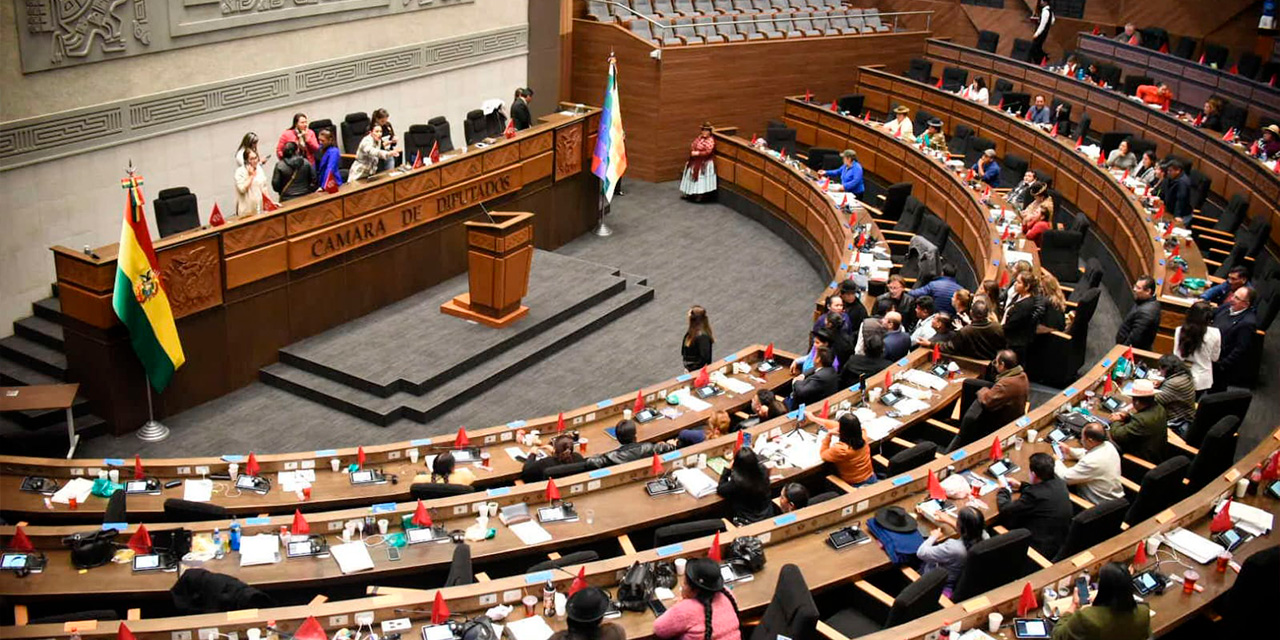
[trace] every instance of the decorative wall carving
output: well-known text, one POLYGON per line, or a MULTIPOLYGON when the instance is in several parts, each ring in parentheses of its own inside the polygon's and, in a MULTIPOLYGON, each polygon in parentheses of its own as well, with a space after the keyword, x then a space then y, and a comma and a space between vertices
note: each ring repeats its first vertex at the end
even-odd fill
MULTIPOLYGON (((492 31, 416 44, 391 50, 345 58, 206 85, 183 88, 171 92, 98 105, 53 116, 0 123, 0 172, 24 165, 192 128, 212 122, 392 83, 527 53, 528 37, 527 24, 492 31)), ((34 2, 51 2, 55 0, 30 0, 34 2)), ((191 3, 210 0, 184 0, 191 3)), ((147 0, 132 0, 137 5, 147 0)), ((116 0, 95 0, 110 3, 116 0)))
MULTIPOLYGON (((13 0, 19 26, 19 42, 23 73, 29 73, 289 30, 474 2, 470 0, 421 0, 397 2, 393 0, 13 0)), ((457 44, 447 54, 468 57, 470 53, 456 54, 457 49, 477 48, 483 50, 487 43, 479 41, 473 44, 457 44)))
POLYGON ((556 158, 555 177, 557 181, 575 174, 581 170, 582 164, 582 133, 583 129, 581 123, 577 123, 570 126, 563 127, 555 131, 556 158))
POLYGON ((216 237, 189 244, 181 249, 162 252, 159 257, 163 284, 175 317, 182 317, 211 307, 221 303, 221 269, 216 237))

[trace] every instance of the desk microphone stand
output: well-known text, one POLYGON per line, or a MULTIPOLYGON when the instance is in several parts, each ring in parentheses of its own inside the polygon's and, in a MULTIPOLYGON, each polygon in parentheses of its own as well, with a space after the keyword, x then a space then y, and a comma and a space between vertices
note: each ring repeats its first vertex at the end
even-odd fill
POLYGON ((149 375, 146 378, 146 391, 148 410, 148 420, 141 429, 137 430, 137 437, 141 440, 147 442, 156 442, 164 440, 169 436, 170 432, 169 428, 158 421, 154 417, 152 397, 152 388, 150 382, 149 375))

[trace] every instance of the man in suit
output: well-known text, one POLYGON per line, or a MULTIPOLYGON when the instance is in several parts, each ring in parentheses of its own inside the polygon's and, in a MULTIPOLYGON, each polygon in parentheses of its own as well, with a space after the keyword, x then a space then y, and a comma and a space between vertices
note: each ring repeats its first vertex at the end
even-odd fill
POLYGON ((517 88, 515 92, 515 97, 511 109, 511 117, 514 123, 514 127, 517 131, 530 128, 532 124, 531 115, 528 105, 529 100, 533 97, 533 90, 529 88, 517 88))
POLYGON ((1192 187, 1190 179, 1186 174, 1183 164, 1177 160, 1170 159, 1165 161, 1165 176, 1166 185, 1160 196, 1166 207, 1167 213, 1181 220, 1186 228, 1190 227, 1194 213, 1191 206, 1190 199, 1192 187))
POLYGON ((1132 289, 1136 301, 1124 318, 1115 338, 1117 344, 1148 350, 1152 347, 1159 325, 1161 311, 1159 302, 1156 298, 1155 281, 1152 276, 1144 274, 1138 278, 1132 289))
POLYGON ((988 360, 994 357, 999 350, 1004 348, 1007 343, 1000 324, 992 321, 988 304, 985 299, 973 300, 970 310, 972 322, 954 333, 944 342, 940 342, 942 351, 952 355, 983 360, 988 360))
POLYGON ((841 385, 850 386, 854 384, 863 376, 869 377, 883 371, 892 365, 892 361, 883 357, 884 351, 884 342, 880 334, 873 334, 866 337, 863 345, 864 349, 863 353, 854 355, 841 365, 841 385))
POLYGON ((895 311, 889 311, 882 320, 885 329, 884 340, 884 358, 891 361, 895 361, 905 356, 911 348, 911 340, 909 335, 902 330, 902 315, 895 311))
POLYGON ((1244 379, 1246 373, 1241 366, 1247 357, 1258 323, 1257 315, 1254 305, 1256 297, 1255 290, 1247 286, 1241 286, 1228 296, 1225 303, 1218 308, 1213 324, 1221 333, 1221 345, 1220 356, 1213 366, 1214 382, 1213 391, 1221 391, 1228 386, 1244 379))
POLYGON ((1200 295, 1200 299, 1210 302, 1216 305, 1221 305, 1232 294, 1241 287, 1251 286, 1251 269, 1246 265, 1240 265, 1230 269, 1224 282, 1214 285, 1200 295))
POLYGON ((835 393, 839 388, 839 375, 833 367, 833 353, 828 347, 817 347, 814 354, 814 368, 811 373, 798 375, 793 383, 792 393, 787 402, 789 408, 794 409, 803 404, 814 404, 835 393))
POLYGON ((1009 529, 1026 528, 1031 532, 1030 546, 1046 558, 1053 559, 1065 542, 1074 512, 1065 481, 1057 477, 1054 471, 1054 459, 1048 454, 1041 452, 1031 455, 1028 465, 1030 473, 1030 482, 1025 483, 1006 476, 1000 479, 1001 486, 997 493, 997 505, 1002 524, 1009 529), (1019 493, 1018 499, 1014 501, 1011 489, 1019 493))

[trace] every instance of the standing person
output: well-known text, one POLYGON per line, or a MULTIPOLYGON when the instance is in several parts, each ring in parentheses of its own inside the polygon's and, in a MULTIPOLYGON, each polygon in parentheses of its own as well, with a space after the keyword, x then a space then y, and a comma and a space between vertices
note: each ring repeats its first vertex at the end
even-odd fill
POLYGON ((707 557, 689 559, 686 564, 681 594, 682 599, 655 620, 653 628, 654 636, 662 640, 741 640, 740 625, 736 600, 725 587, 719 564, 707 557))
POLYGON ((1165 161, 1164 167, 1166 186, 1159 191, 1159 197, 1166 203, 1168 211, 1171 215, 1180 219, 1185 227, 1190 228, 1194 213, 1190 203, 1190 196, 1192 188, 1191 182, 1181 161, 1171 159, 1165 161))
POLYGON ((887 360, 895 361, 907 355, 912 345, 910 337, 902 328, 903 315, 898 312, 892 311, 885 314, 882 323, 885 329, 883 339, 885 347, 884 356, 887 360))
POLYGON ((832 191, 851 193, 860 199, 864 195, 865 188, 862 165, 858 162, 856 152, 852 149, 846 149, 841 152, 842 166, 836 169, 821 172, 828 178, 838 178, 840 182, 831 184, 828 188, 832 191))
POLYGON ((1097 591, 1090 606, 1079 608, 1078 594, 1073 596, 1072 612, 1062 616, 1053 629, 1052 640, 1145 640, 1151 636, 1151 612, 1148 604, 1136 602, 1131 576, 1127 569, 1119 563, 1109 563, 1103 566, 1099 574, 1097 591))
POLYGON ((1173 354, 1189 365, 1196 392, 1206 392, 1213 387, 1213 368, 1221 353, 1222 339, 1220 330, 1212 325, 1214 314, 1210 303, 1200 299, 1189 308, 1182 325, 1175 328, 1173 354))
POLYGON ((1025 483, 1004 475, 999 479, 1000 485, 997 495, 997 507, 1003 524, 1007 529, 1026 528, 1031 532, 1031 547, 1047 558, 1054 558, 1066 540, 1068 530, 1074 513, 1066 483, 1055 475, 1053 457, 1045 453, 1033 453, 1029 460, 1030 481, 1025 483), (1020 492, 1018 499, 1014 500, 1011 490, 1020 492))
POLYGON ((1009 347, 1017 356, 1019 362, 1027 363, 1028 351, 1037 334, 1039 319, 1043 312, 1038 299, 1038 283, 1032 272, 1020 272, 1016 278, 1001 319, 1002 329, 1009 347))
POLYGON ((903 314, 911 313, 915 304, 915 296, 907 292, 907 286, 904 278, 898 274, 893 274, 888 279, 885 292, 876 297, 873 305, 872 316, 881 317, 893 310, 903 314))
POLYGON ((250 216, 258 214, 261 210, 263 194, 266 184, 265 171, 256 152, 252 149, 246 149, 242 152, 243 162, 235 171, 236 205, 236 215, 241 216, 250 216))
POLYGON ((389 170, 395 167, 397 154, 396 148, 400 140, 394 135, 394 131, 389 119, 388 111, 384 108, 377 108, 372 115, 372 126, 382 127, 382 136, 380 141, 380 145, 383 150, 392 152, 394 154, 383 159, 380 164, 380 170, 389 170))
POLYGON ((549 445, 543 445, 538 448, 544 455, 540 457, 529 455, 524 462, 521 473, 521 480, 527 484, 541 481, 546 479, 545 470, 550 467, 576 463, 584 460, 583 456, 575 450, 575 443, 573 437, 567 434, 561 434, 554 437, 549 445))
POLYGON ((1055 13, 1052 8, 1050 0, 1039 0, 1036 12, 1038 16, 1038 25, 1034 33, 1031 47, 1028 57, 1032 64, 1040 65, 1048 57, 1043 47, 1050 29, 1056 20, 1055 13))
POLYGON ((687 313, 688 327, 682 341, 681 353, 684 366, 687 371, 694 371, 710 364, 712 360, 712 348, 715 341, 706 311, 702 306, 694 305, 687 313))
POLYGON ((1066 301, 1058 279, 1051 274, 1046 273, 1040 280, 1040 300, 1043 313, 1040 318, 1036 333, 1047 333, 1053 331, 1065 331, 1067 323, 1066 312, 1066 301))
POLYGON ((236 167, 243 166, 244 160, 244 150, 250 149, 261 158, 259 151, 259 139, 255 132, 248 132, 243 136, 235 154, 236 167))
POLYGON ((1243 380, 1247 372, 1240 370, 1253 343, 1253 339, 1258 323, 1257 314, 1254 308, 1255 292, 1251 287, 1243 286, 1234 291, 1218 309, 1215 316, 1213 326, 1220 331, 1222 343, 1220 356, 1213 369, 1213 390, 1218 391, 1243 380))
POLYGON ((702 202, 713 196, 717 188, 717 179, 713 157, 715 152, 715 140, 712 134, 713 129, 710 122, 704 122, 699 135, 691 142, 690 155, 683 173, 680 187, 682 198, 702 202))
POLYGON ((349 180, 353 182, 362 178, 371 176, 377 172, 385 160, 394 156, 396 152, 383 149, 381 143, 383 132, 382 126, 371 126, 369 133, 363 138, 359 144, 355 160, 351 167, 349 174, 349 180))
POLYGON ((985 297, 972 300, 971 309, 971 322, 954 333, 948 340, 939 343, 943 352, 957 356, 985 360, 991 360, 1007 343, 1001 325, 991 320, 988 303, 985 297))
POLYGON ((626 630, 621 626, 612 622, 602 622, 610 607, 610 598, 607 592, 597 587, 586 587, 569 596, 566 605, 566 629, 555 632, 548 640, 626 640, 626 630))
POLYGON ((717 488, 717 494, 724 499, 728 517, 735 523, 753 523, 769 518, 772 514, 773 504, 770 498, 770 487, 767 470, 752 448, 744 446, 734 455, 732 466, 721 473, 717 488))
POLYGON ((816 332, 826 326, 826 316, 833 314, 837 314, 840 318, 839 329, 843 334, 848 335, 852 333, 849 323, 849 319, 845 309, 845 303, 843 297, 839 295, 832 295, 827 298, 826 307, 826 313, 822 314, 815 322, 812 331, 816 332))
POLYGON ((856 338, 855 334, 860 328, 863 321, 867 319, 867 310, 862 299, 862 291, 855 280, 850 278, 843 281, 839 287, 839 294, 843 302, 844 312, 846 319, 845 325, 850 338, 856 338))
POLYGON ((1164 460, 1164 449, 1167 442, 1168 426, 1167 413, 1164 407, 1156 401, 1156 390, 1151 380, 1140 379, 1133 382, 1131 390, 1129 394, 1132 406, 1130 411, 1115 412, 1110 415, 1111 423, 1110 436, 1122 453, 1132 454, 1149 462, 1158 463, 1164 460))
POLYGON ((320 147, 315 134, 308 127, 309 121, 305 113, 296 113, 293 117, 291 128, 283 132, 277 144, 276 154, 278 159, 284 159, 284 147, 288 142, 293 142, 299 146, 299 150, 308 162, 314 163, 320 147))
MULTIPOLYGON (((944 263, 941 269, 941 275, 922 286, 908 292, 913 298, 928 295, 933 297, 937 310, 945 313, 954 314, 955 310, 951 303, 954 293, 962 288, 956 279, 957 271, 955 266, 949 263, 944 263)), ((898 311, 905 313, 905 308, 898 311)))
MULTIPOLYGON (((921 570, 924 573, 939 568, 943 569, 949 574, 942 594, 949 598, 965 566, 969 549, 975 544, 986 537, 983 515, 972 507, 961 507, 956 516, 951 516, 944 511, 939 511, 935 516, 941 527, 933 530, 928 538, 922 543, 917 551, 917 557, 925 564, 921 570), (957 537, 938 542, 943 533, 942 528, 950 529, 956 533, 957 537)), ((922 507, 917 504, 917 511, 923 513, 922 507)))
POLYGON ((869 446, 860 420, 851 412, 844 413, 836 420, 821 418, 811 410, 805 413, 807 418, 827 431, 820 445, 820 456, 823 461, 833 464, 840 479, 854 486, 861 486, 875 483, 877 479, 874 472, 869 446), (838 442, 832 444, 833 435, 838 435, 838 442))
POLYGON ((910 339, 911 343, 915 345, 931 344, 932 339, 937 331, 934 321, 937 315, 932 296, 922 296, 915 302, 916 328, 911 332, 910 339))
POLYGON ((272 187, 279 195, 282 202, 311 193, 315 191, 313 166, 302 157, 295 143, 290 142, 285 145, 284 158, 275 165, 272 180, 272 187))
POLYGON ((1063 457, 1077 460, 1073 466, 1068 467, 1061 461, 1055 461, 1055 475, 1062 478, 1069 486, 1078 486, 1077 493, 1090 502, 1096 505, 1108 500, 1125 498, 1124 490, 1121 480, 1121 457, 1117 448, 1107 437, 1107 432, 1100 423, 1092 422, 1083 428, 1079 441, 1082 446, 1077 448, 1063 447, 1063 457))
MULTIPOLYGON (((957 290, 952 296, 952 306, 955 312, 952 314, 953 322, 953 327, 957 330, 966 326, 971 322, 970 309, 973 299, 973 294, 967 289, 962 288, 957 290)), ((937 313, 946 313, 944 310, 937 313)))
POLYGON ((510 112, 514 127, 518 131, 527 129, 532 126, 532 119, 529 107, 529 102, 533 95, 533 90, 529 88, 516 88, 510 112))
POLYGON ((1152 276, 1144 274, 1137 279, 1132 289, 1135 302, 1124 318, 1115 338, 1115 342, 1120 345, 1132 346, 1139 349, 1150 349, 1156 336, 1161 312, 1160 304, 1155 295, 1155 281, 1152 276))
POLYGON ((333 130, 329 127, 320 131, 318 138, 321 150, 317 157, 315 172, 317 188, 323 190, 332 182, 335 186, 341 186, 344 182, 340 172, 341 154, 334 140, 333 130))

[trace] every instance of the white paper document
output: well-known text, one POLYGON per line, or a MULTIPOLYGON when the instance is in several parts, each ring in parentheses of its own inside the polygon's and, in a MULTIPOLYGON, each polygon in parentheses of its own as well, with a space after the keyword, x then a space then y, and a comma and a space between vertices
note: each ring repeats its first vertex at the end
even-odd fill
MULTIPOLYGON (((1234 525, 1253 536, 1263 536, 1273 528, 1274 518, 1273 514, 1253 506, 1233 501, 1229 511, 1229 515, 1234 525)), ((1214 510, 1215 514, 1219 512, 1226 501, 1219 503, 1214 510)))
POLYGON ((711 408, 711 404, 683 390, 681 390, 675 393, 679 399, 679 405, 684 407, 692 411, 698 412, 707 410, 711 408))
POLYGON ((717 483, 701 470, 694 468, 686 468, 673 471, 673 477, 680 482, 688 494, 696 498, 701 498, 715 493, 717 483))
POLYGON ((272 564, 280 561, 279 550, 279 536, 272 534, 260 534, 251 536, 242 536, 240 544, 240 566, 243 567, 266 564, 272 564))
POLYGON ((372 558, 365 544, 359 541, 330 546, 330 552, 343 574, 347 574, 374 569, 374 564, 372 558))
POLYGON ((187 480, 184 484, 184 499, 188 501, 197 502, 210 502, 212 495, 213 481, 208 479, 193 479, 187 480))
POLYGON ((1214 559, 1224 551, 1223 547, 1202 536, 1180 527, 1164 534, 1165 542, 1184 555, 1189 557, 1201 564, 1206 564, 1214 559))
POLYGON ((729 391, 740 395, 751 394, 755 389, 754 385, 746 381, 734 378, 724 377, 716 383, 729 391))
POLYGON ((893 430, 903 425, 899 420, 886 416, 882 416, 861 422, 867 439, 871 441, 880 441, 889 437, 893 430))
POLYGON ((525 545, 533 545, 548 542, 552 540, 552 536, 534 520, 528 520, 508 527, 525 545))
POLYGON ((509 622, 505 626, 513 640, 547 640, 553 635, 553 631, 542 616, 534 616, 509 622))
POLYGON ((918 386, 938 391, 943 389, 947 386, 947 381, 940 377, 929 372, 915 369, 911 369, 903 374, 904 380, 918 386))
POLYGON ((59 504, 69 504, 69 499, 74 496, 78 504, 84 504, 91 494, 94 482, 85 478, 77 477, 72 479, 62 486, 51 498, 52 502, 59 504))

